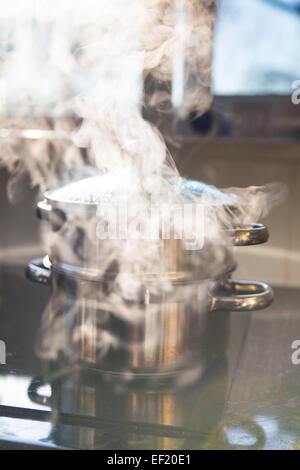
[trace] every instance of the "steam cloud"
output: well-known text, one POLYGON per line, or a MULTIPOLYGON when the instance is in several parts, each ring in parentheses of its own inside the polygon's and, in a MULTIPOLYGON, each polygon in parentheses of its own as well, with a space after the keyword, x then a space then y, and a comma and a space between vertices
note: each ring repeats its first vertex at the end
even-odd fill
MULTIPOLYGON (((128 2, 121 0, 51 0, 12 0, 0 4, 1 105, 0 112, 2 119, 0 165, 7 167, 11 174, 8 190, 11 199, 17 198, 25 174, 30 174, 32 186, 39 187, 41 192, 84 177, 105 175, 111 182, 111 191, 120 195, 119 177, 126 180, 127 188, 137 188, 132 199, 125 193, 127 203, 131 204, 138 194, 143 204, 167 202, 171 204, 200 203, 206 206, 205 219, 206 235, 209 242, 205 251, 196 256, 187 255, 189 271, 198 273, 202 280, 212 278, 222 272, 231 257, 230 242, 224 235, 224 229, 231 228, 233 223, 254 222, 270 208, 274 201, 270 201, 271 189, 229 190, 228 194, 240 208, 239 215, 228 212, 228 207, 213 205, 211 195, 181 191, 178 172, 159 132, 141 116, 143 106, 166 111, 174 108, 181 117, 192 111, 201 114, 210 107, 210 66, 215 2, 211 0, 132 0, 128 2)), ((100 356, 119 345, 122 340, 111 335, 103 326, 112 315, 127 322, 138 322, 145 313, 145 306, 132 304, 143 296, 144 278, 139 274, 147 272, 159 281, 161 273, 171 269, 161 261, 161 243, 152 243, 108 240, 101 244, 101 252, 95 247, 95 219, 76 213, 68 215, 68 224, 53 232, 45 225, 43 233, 44 248, 59 262, 66 258, 70 265, 89 269, 95 265, 99 267, 97 274, 104 286, 102 292, 92 292, 89 284, 77 289, 77 299, 68 307, 60 290, 45 312, 38 348, 41 356, 55 359, 62 351, 77 361, 80 356, 75 354, 72 345, 84 337, 100 356), (85 311, 85 326, 78 326, 77 319, 85 311), (95 338, 95 331, 103 332, 95 338)), ((171 281, 154 283, 149 289, 154 296, 168 296, 173 289, 171 281)), ((204 281, 195 301, 199 312, 206 307, 205 299, 206 285, 204 281)), ((161 308, 159 303, 149 306, 154 317, 161 308)), ((159 331, 153 331, 151 349, 160 336, 159 331)))
POLYGON ((1 152, 1 161, 15 176, 9 187, 9 195, 13 200, 25 170, 31 175, 33 185, 44 190, 55 185, 58 181, 81 177, 84 165, 108 170, 116 165, 138 165, 142 174, 159 173, 165 161, 166 151, 160 137, 141 117, 141 106, 145 105, 159 109, 174 105, 181 115, 193 110, 203 113, 211 103, 210 85, 211 44, 214 1, 156 0, 133 0, 129 5, 120 0, 109 3, 103 0, 25 1, 3 2, 0 8, 1 33, 0 52, 2 57, 1 80, 3 93, 1 111, 5 120, 1 126, 7 129, 0 134, 4 137, 1 152), (77 146, 90 147, 89 160, 83 162, 77 146), (76 128, 69 116, 74 116, 83 123, 78 135, 71 134, 76 128), (47 131, 33 134, 31 128, 47 131), (147 91, 143 86, 147 77, 147 91), (69 138, 75 144, 70 146, 69 138))

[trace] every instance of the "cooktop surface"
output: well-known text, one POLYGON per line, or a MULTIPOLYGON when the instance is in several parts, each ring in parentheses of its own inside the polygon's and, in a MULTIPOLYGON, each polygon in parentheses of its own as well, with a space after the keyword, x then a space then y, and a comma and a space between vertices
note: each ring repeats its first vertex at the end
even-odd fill
POLYGON ((300 449, 300 367, 297 360, 296 340, 300 339, 299 305, 300 293, 297 289, 275 288, 275 300, 272 306, 264 310, 252 313, 214 313, 214 320, 219 326, 217 335, 211 334, 210 347, 218 352, 200 379, 179 388, 163 382, 153 387, 148 383, 140 383, 133 386, 120 386, 103 380, 103 376, 80 370, 66 370, 52 381, 46 381, 47 365, 38 359, 34 351, 35 340, 41 316, 50 295, 47 287, 31 284, 24 276, 24 267, 2 266, 0 273, 0 339, 6 347, 6 364, 0 364, 0 448, 45 448, 138 450, 143 449, 159 450, 193 449, 300 449))

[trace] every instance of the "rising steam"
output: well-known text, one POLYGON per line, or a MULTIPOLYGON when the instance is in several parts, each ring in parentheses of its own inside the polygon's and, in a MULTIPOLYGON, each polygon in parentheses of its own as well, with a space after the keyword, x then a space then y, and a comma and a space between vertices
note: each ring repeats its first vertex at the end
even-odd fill
POLYGON ((0 5, 1 33, 0 51, 2 59, 1 72, 2 97, 0 111, 3 117, 2 131, 1 162, 14 175, 9 187, 9 195, 13 200, 25 172, 29 172, 33 186, 39 186, 42 191, 63 181, 81 177, 83 172, 90 171, 84 165, 108 170, 116 165, 138 165, 142 174, 160 173, 166 157, 165 147, 157 133, 142 119, 141 112, 143 104, 160 110, 167 102, 175 107, 181 115, 193 110, 203 113, 211 103, 210 84, 211 44, 214 1, 158 0, 133 0, 128 4, 122 1, 88 0, 21 1, 13 0, 0 5), (84 162, 77 146, 91 149, 84 162), (73 133, 83 119, 83 124, 78 134, 73 133), (147 78, 148 88, 143 86, 147 78), (37 129, 44 132, 31 132, 37 129))
MULTIPOLYGON (((184 272, 203 282, 194 296, 187 285, 174 288, 172 275, 178 273, 181 260, 176 258, 182 247, 177 239, 166 240, 163 251, 161 239, 150 243, 144 240, 104 240, 100 245, 95 235, 97 219, 84 211, 67 211, 67 224, 61 212, 50 230, 48 220, 43 229, 44 248, 57 268, 63 263, 84 271, 100 283, 96 290, 93 283, 70 282, 67 297, 59 285, 45 313, 38 348, 40 356, 54 359, 62 352, 76 361, 87 355, 93 361, 120 346, 126 348, 126 335, 117 337, 110 332, 109 325, 112 321, 137 324, 148 314, 149 320, 161 316, 161 302, 173 295, 167 318, 171 317, 177 299, 186 296, 199 312, 207 307, 205 280, 219 275, 232 263, 229 237, 224 236, 224 230, 232 228, 233 223, 254 222, 273 205, 269 189, 231 190, 225 203, 217 204, 209 191, 195 192, 184 189, 174 163, 159 132, 142 117, 143 106, 166 111, 174 109, 182 118, 192 111, 201 114, 211 105, 210 80, 211 51, 215 2, 211 0, 112 0, 51 0, 11 0, 0 5, 1 37, 0 41, 2 97, 0 111, 2 118, 0 165, 7 167, 11 174, 8 190, 11 199, 15 198, 25 175, 30 174, 32 186, 39 187, 41 191, 57 189, 51 196, 66 209, 71 188, 59 189, 62 184, 86 178, 86 187, 80 189, 83 205, 91 201, 85 199, 92 178, 98 178, 93 202, 101 204, 108 193, 112 204, 125 201, 128 207, 137 202, 147 208, 150 204, 163 205, 200 204, 205 207, 204 220, 206 241, 205 250, 186 253, 184 272), (239 211, 231 212, 230 205, 240 206, 239 211), (108 181, 109 189, 104 195, 103 188, 108 181), (175 254, 165 259, 164 252, 175 254)), ((150 357, 164 332, 159 330, 156 319, 146 353, 150 357)), ((178 317, 183 323, 185 315, 182 311, 178 317)), ((141 222, 147 225, 148 220, 144 214, 141 222)))

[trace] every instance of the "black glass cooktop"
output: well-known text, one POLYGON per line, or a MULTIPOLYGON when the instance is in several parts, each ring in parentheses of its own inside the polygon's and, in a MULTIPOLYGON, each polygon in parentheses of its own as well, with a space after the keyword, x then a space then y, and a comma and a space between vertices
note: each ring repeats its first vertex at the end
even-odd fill
MULTIPOLYGON (((100 375, 87 373, 83 370, 65 371, 49 383, 46 379, 47 365, 39 360, 34 351, 35 340, 42 313, 50 294, 47 287, 31 284, 24 276, 24 267, 1 267, 0 288, 1 303, 0 310, 0 340, 6 345, 6 364, 0 364, 0 448, 29 448, 110 449, 129 450, 149 449, 153 450, 224 449, 287 449, 300 448, 300 366, 292 362, 292 343, 300 337, 299 307, 300 299, 300 290, 279 288, 275 290, 276 297, 273 305, 265 310, 252 313, 231 313, 222 319, 225 341, 216 358, 209 365, 203 376, 195 383, 177 389, 163 383, 153 389, 149 383, 127 387, 105 382, 100 375)), ((221 338, 211 336, 210 347, 221 338)), ((215 322, 221 321, 215 313, 215 322)))

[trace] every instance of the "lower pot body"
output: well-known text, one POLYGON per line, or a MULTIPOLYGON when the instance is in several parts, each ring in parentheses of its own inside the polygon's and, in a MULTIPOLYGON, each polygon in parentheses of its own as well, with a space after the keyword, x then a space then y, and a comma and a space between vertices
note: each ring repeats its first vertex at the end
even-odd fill
POLYGON ((74 365, 81 365, 113 377, 117 376, 127 381, 135 378, 177 376, 179 381, 191 381, 201 376, 209 361, 225 353, 227 341, 228 310, 253 310, 266 307, 272 301, 272 290, 263 284, 235 282, 231 281, 228 273, 215 280, 175 286, 171 294, 167 293, 159 298, 152 298, 146 290, 140 303, 126 300, 102 283, 72 277, 60 271, 35 262, 30 264, 27 273, 30 278, 39 282, 47 278, 52 287, 52 296, 43 317, 38 346, 40 355, 46 359, 55 360, 61 358, 74 365))

